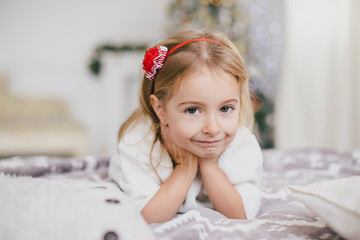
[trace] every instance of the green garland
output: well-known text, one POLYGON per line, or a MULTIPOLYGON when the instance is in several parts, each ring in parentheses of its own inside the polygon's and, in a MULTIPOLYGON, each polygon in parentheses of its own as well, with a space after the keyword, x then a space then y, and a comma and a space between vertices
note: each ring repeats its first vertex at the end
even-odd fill
POLYGON ((148 48, 147 44, 140 44, 136 45, 126 44, 119 45, 111 44, 102 44, 104 45, 99 45, 95 50, 92 56, 89 64, 89 68, 90 72, 97 76, 100 75, 102 66, 101 59, 104 52, 114 52, 118 53, 131 52, 144 52, 148 48))

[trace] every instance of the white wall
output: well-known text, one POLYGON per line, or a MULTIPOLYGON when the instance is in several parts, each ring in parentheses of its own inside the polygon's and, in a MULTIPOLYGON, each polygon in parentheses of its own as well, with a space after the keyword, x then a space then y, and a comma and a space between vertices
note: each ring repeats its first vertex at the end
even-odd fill
POLYGON ((105 62, 104 71, 101 78, 96 78, 89 73, 88 65, 92 51, 99 44, 108 42, 119 43, 139 43, 146 42, 153 43, 163 39, 166 20, 167 0, 154 0, 150 1, 142 0, 133 1, 115 0, 31 0, 27 1, 17 0, 0 0, 0 73, 8 76, 12 92, 25 96, 48 96, 60 98, 68 104, 74 117, 85 126, 88 132, 90 141, 89 150, 90 154, 108 153, 117 135, 116 131, 117 127, 134 105, 116 102, 125 94, 133 96, 122 88, 131 86, 136 92, 136 88, 131 82, 136 77, 143 57, 139 55, 129 56, 105 56, 105 62))
MULTIPOLYGON (((116 143, 117 128, 136 104, 136 81, 142 58, 142 54, 126 54, 121 56, 109 54, 104 57, 104 70, 100 79, 89 74, 88 65, 93 49, 99 44, 108 42, 121 43, 137 43, 148 42, 152 44, 164 38, 167 18, 167 7, 169 0, 137 0, 133 1, 115 0, 27 0, 0 0, 0 74, 6 74, 10 81, 11 90, 15 93, 24 96, 48 96, 60 98, 68 104, 74 117, 87 128, 89 136, 89 154, 111 153, 116 143)), ((350 87, 352 94, 350 99, 345 88, 341 94, 337 87, 332 87, 333 95, 328 91, 330 85, 317 87, 321 82, 330 84, 328 79, 314 78, 314 73, 309 72, 309 66, 320 72, 318 63, 313 61, 320 48, 311 49, 307 44, 325 45, 314 40, 320 38, 308 35, 312 28, 316 34, 326 30, 337 34, 349 28, 337 28, 333 25, 341 24, 340 11, 334 10, 334 18, 327 15, 320 17, 325 13, 322 4, 329 7, 327 0, 307 1, 288 0, 287 5, 287 41, 285 52, 284 70, 288 69, 288 74, 284 73, 282 81, 279 85, 280 89, 277 108, 276 135, 277 147, 288 147, 292 148, 314 146, 351 148, 359 146, 359 105, 342 104, 331 97, 340 98, 349 103, 359 102, 359 84, 350 87), (339 117, 347 116, 350 112, 358 117, 346 118, 348 122, 338 121, 339 117), (324 108, 321 103, 337 103, 337 108, 345 113, 333 109, 334 105, 328 105, 324 108), (300 19, 300 27, 289 25, 300 19), (328 23, 335 23, 325 28, 321 21, 328 23), (321 24, 319 28, 314 30, 314 23, 321 24), (329 101, 320 96, 330 96, 329 101), (301 53, 309 54, 302 58, 301 53), (330 20, 325 22, 324 17, 330 20)), ((359 69, 356 52, 351 62, 355 69, 359 69)), ((346 0, 357 4, 351 11, 355 13, 360 6, 356 0, 346 0)), ((352 39, 358 39, 360 31, 352 32, 352 39)), ((343 88, 342 78, 333 78, 343 88)), ((342 77, 345 72, 338 71, 342 77)), ((342 1, 333 0, 334 4, 342 1)), ((353 25, 358 28, 358 24, 353 25)))
POLYGON ((360 148, 360 24, 360 2, 356 0, 305 0, 301 1, 295 0, 286 0, 285 19, 286 27, 284 59, 282 78, 279 84, 278 98, 276 104, 275 120, 276 146, 282 148, 317 147, 343 149, 349 149, 360 148))

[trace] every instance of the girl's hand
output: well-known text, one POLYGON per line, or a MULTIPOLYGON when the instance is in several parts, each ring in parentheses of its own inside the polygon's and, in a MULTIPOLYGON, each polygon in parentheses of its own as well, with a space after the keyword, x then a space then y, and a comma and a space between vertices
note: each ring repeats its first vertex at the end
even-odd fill
POLYGON ((200 165, 214 164, 218 164, 217 163, 218 158, 217 157, 215 158, 202 158, 198 157, 199 166, 200 165))
POLYGON ((170 129, 168 125, 162 124, 161 127, 161 137, 166 149, 175 163, 175 166, 171 174, 160 186, 160 188, 142 210, 141 213, 146 221, 149 223, 158 223, 171 220, 184 202, 187 196, 189 190, 197 174, 198 168, 197 159, 195 155, 177 145, 171 138, 170 129))
POLYGON ((207 193, 210 201, 214 207, 214 209, 229 218, 240 219, 246 219, 246 216, 241 195, 237 191, 233 184, 229 180, 217 163, 218 158, 199 158, 199 170, 201 178, 207 193))
POLYGON ((199 167, 200 169, 206 167, 216 165, 217 167, 218 157, 212 158, 202 158, 198 157, 198 161, 199 167))
POLYGON ((196 156, 192 153, 182 148, 175 143, 172 139, 169 131, 170 131, 169 127, 166 125, 161 125, 161 135, 163 139, 164 144, 171 157, 176 164, 177 165, 188 165, 188 166, 193 168, 197 168, 197 156, 196 156))

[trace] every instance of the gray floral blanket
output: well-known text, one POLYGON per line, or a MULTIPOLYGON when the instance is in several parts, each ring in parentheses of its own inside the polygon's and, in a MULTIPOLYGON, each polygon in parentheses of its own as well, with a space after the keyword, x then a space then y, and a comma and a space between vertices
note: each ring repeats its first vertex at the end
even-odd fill
MULTIPOLYGON (((275 149, 263 151, 264 157, 264 170, 263 175, 261 208, 255 220, 236 220, 228 219, 221 214, 211 209, 197 209, 177 216, 169 222, 158 224, 150 224, 150 228, 155 239, 296 239, 342 239, 340 235, 329 227, 324 221, 300 202, 291 197, 286 190, 287 185, 301 185, 356 175, 360 175, 360 155, 358 151, 348 151, 348 152, 314 148, 312 149, 286 150, 275 149)), ((12 176, 15 180, 20 176, 30 176, 34 178, 54 180, 69 179, 80 179, 84 182, 95 183, 110 183, 107 173, 109 162, 109 157, 61 158, 54 157, 39 156, 35 157, 17 157, 0 160, 0 175, 12 176)), ((113 239, 124 239, 119 231, 113 239)), ((1 192, 1 183, 0 186, 0 200, 4 197, 1 192)), ((116 215, 114 219, 124 217, 116 215)))

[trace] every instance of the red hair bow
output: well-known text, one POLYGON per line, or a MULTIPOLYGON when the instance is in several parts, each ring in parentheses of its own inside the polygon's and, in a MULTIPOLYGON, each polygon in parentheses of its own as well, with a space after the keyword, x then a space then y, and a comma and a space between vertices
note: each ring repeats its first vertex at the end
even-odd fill
POLYGON ((143 62, 143 68, 146 72, 146 77, 151 80, 154 80, 155 76, 156 75, 158 71, 163 65, 165 58, 166 58, 168 49, 167 48, 163 46, 158 46, 160 47, 155 46, 155 47, 148 49, 145 53, 144 59, 143 62))

